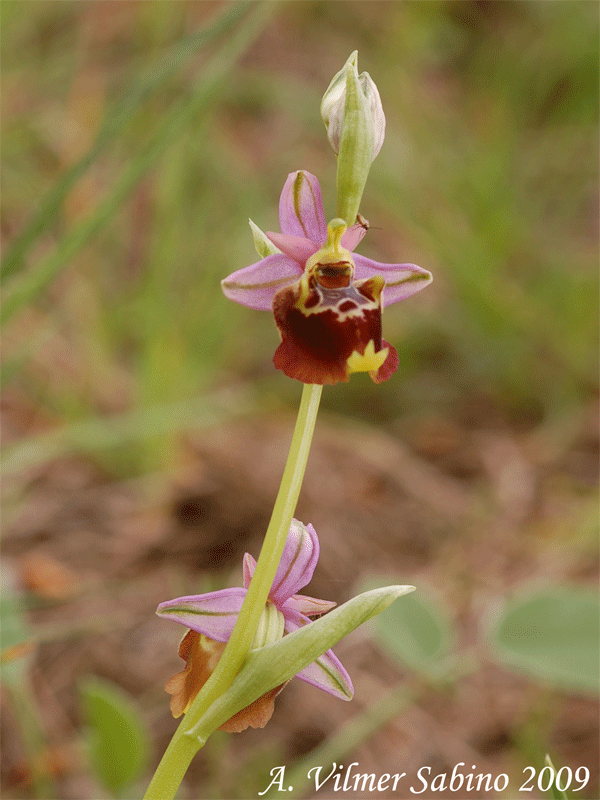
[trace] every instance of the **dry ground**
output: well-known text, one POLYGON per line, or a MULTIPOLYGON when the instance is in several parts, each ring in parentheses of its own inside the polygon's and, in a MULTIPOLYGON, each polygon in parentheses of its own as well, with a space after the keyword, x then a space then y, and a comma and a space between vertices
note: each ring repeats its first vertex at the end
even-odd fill
MULTIPOLYGON (((91 672, 116 681, 136 698, 153 734, 158 759, 175 727, 161 686, 181 665, 176 652, 181 629, 153 616, 159 601, 208 587, 238 584, 242 552, 257 554, 283 465, 293 422, 292 418, 242 420, 190 437, 188 465, 176 474, 159 474, 135 481, 116 482, 87 460, 65 459, 8 482, 9 508, 4 545, 5 564, 40 602, 29 618, 36 629, 51 633, 35 652, 32 679, 60 799, 99 797, 80 751, 81 723, 76 694, 77 679, 91 672)), ((315 525, 321 540, 321 559, 309 591, 312 595, 344 602, 368 574, 385 574, 443 597, 457 626, 459 652, 478 643, 483 621, 492 608, 524 581, 595 582, 598 568, 593 538, 577 535, 594 502, 597 473, 598 432, 595 408, 567 436, 550 429, 517 429, 480 399, 460 409, 454 419, 430 418, 413 425, 408 419, 387 434, 326 415, 320 418, 297 516, 315 525)), ((393 685, 414 687, 417 700, 351 755, 363 772, 413 772, 425 764, 440 773, 463 761, 483 772, 519 774, 527 759, 525 743, 534 731, 562 764, 589 766, 597 793, 598 707, 593 700, 550 690, 494 665, 484 645, 477 646, 482 666, 444 693, 436 692, 381 654, 368 629, 356 631, 335 648, 354 679, 356 699, 345 705, 296 680, 277 699, 275 715, 266 729, 218 739, 214 751, 199 754, 190 772, 184 797, 246 797, 237 777, 257 766, 262 780, 270 768, 305 754, 393 685)), ((11 711, 5 709, 3 773, 6 797, 27 797, 27 771, 11 711)), ((472 791, 469 798, 496 796, 472 791)))

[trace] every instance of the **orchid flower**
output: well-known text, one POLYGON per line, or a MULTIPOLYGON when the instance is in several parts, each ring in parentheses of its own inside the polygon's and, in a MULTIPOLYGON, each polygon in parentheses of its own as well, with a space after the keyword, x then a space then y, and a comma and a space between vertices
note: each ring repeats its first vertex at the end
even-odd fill
POLYGON ((282 341, 274 356, 274 365, 290 377, 312 384, 333 384, 348 380, 352 372, 367 371, 376 383, 387 380, 398 367, 398 357, 395 349, 381 337, 381 315, 383 307, 403 300, 426 286, 432 279, 430 272, 413 264, 385 264, 352 252, 367 232, 369 224, 361 215, 350 228, 341 218, 326 224, 319 181, 313 174, 298 170, 288 176, 280 196, 279 211, 281 233, 265 232, 265 242, 271 244, 271 253, 257 262, 233 273, 222 281, 223 292, 230 299, 254 309, 273 310, 282 341))
MULTIPOLYGON (((186 669, 170 678, 165 688, 172 695, 171 706, 173 716, 178 717, 185 712, 214 669, 231 634, 256 566, 256 560, 246 552, 243 563, 243 587, 230 588, 199 595, 183 597, 161 603, 156 611, 158 615, 179 623, 189 628, 180 645, 179 654, 186 662, 186 669)), ((322 614, 334 607, 335 603, 295 593, 310 582, 319 556, 319 542, 315 529, 294 519, 290 527, 285 546, 267 601, 253 647, 260 647, 310 623, 309 617, 322 614)), ((298 673, 297 677, 341 699, 350 700, 353 695, 352 682, 346 671, 332 651, 328 651, 298 673)), ((238 732, 248 727, 263 727, 273 714, 274 699, 284 686, 282 684, 256 700, 221 726, 224 731, 238 732)))

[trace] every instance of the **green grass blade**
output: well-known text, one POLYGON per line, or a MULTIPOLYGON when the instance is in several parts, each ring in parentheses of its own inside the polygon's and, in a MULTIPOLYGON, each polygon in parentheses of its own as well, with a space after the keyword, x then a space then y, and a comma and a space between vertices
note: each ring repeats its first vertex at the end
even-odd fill
POLYGON ((151 67, 129 92, 117 101, 112 110, 106 117, 93 145, 83 157, 64 172, 51 189, 40 208, 13 243, 0 266, 0 277, 5 280, 22 268, 24 256, 35 240, 46 228, 55 216, 68 192, 89 168, 99 155, 120 133, 145 99, 176 73, 183 63, 202 47, 229 30, 247 10, 251 4, 246 0, 237 0, 204 29, 174 45, 160 63, 151 67))
POLYGON ((244 23, 209 62, 200 81, 196 84, 191 95, 177 104, 159 123, 149 141, 140 150, 121 175, 106 198, 102 201, 91 215, 68 232, 51 255, 26 274, 5 300, 0 311, 0 323, 4 324, 22 307, 39 294, 54 277, 92 237, 102 229, 137 183, 154 163, 185 129, 202 108, 208 105, 231 68, 263 28, 271 11, 270 4, 256 5, 244 23))

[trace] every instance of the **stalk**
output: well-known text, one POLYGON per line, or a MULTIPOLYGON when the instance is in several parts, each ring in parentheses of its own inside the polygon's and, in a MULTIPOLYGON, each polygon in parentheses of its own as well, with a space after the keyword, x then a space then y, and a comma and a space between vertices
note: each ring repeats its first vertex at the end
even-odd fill
POLYGON ((279 564, 302 484, 318 411, 322 389, 321 385, 305 384, 292 440, 280 487, 255 571, 235 626, 226 648, 213 673, 193 702, 174 735, 155 773, 143 800, 173 800, 194 755, 203 746, 211 731, 199 733, 198 723, 207 710, 230 685, 242 666, 250 649, 279 564))

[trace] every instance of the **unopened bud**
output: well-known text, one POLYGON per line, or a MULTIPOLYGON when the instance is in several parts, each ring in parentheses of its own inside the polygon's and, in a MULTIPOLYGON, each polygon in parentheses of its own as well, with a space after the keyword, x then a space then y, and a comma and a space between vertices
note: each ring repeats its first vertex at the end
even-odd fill
POLYGON ((339 154, 343 128, 346 112, 347 83, 349 70, 354 70, 360 91, 364 98, 367 121, 367 129, 366 133, 370 141, 370 161, 372 162, 381 149, 385 136, 385 118, 379 93, 376 85, 367 72, 358 75, 357 68, 357 51, 354 51, 340 71, 335 75, 323 97, 321 105, 321 115, 325 124, 329 140, 335 153, 339 154))
POLYGON ((360 206, 361 199, 372 162, 382 146, 385 133, 385 119, 378 90, 368 74, 358 75, 357 62, 357 51, 354 51, 333 79, 322 100, 321 111, 327 130, 328 137, 338 157, 337 172, 337 216, 343 219, 349 228, 355 223, 360 206))

